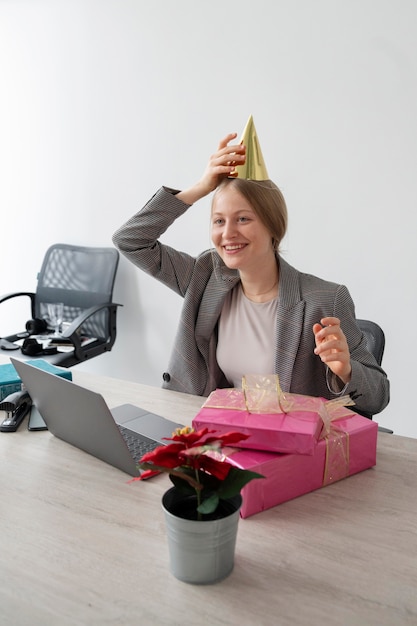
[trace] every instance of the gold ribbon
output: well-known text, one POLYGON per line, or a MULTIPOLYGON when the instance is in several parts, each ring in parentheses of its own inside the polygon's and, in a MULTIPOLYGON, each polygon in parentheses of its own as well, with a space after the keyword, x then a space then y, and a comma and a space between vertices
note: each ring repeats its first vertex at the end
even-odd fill
POLYGON ((343 416, 344 408, 355 404, 351 397, 347 395, 325 402, 320 409, 319 413, 322 418, 323 424, 322 432, 320 438, 325 440, 326 449, 325 454, 325 464, 323 478, 323 486, 342 479, 349 475, 350 449, 349 433, 342 430, 335 420, 343 416))
POLYGON ((325 438, 326 451, 325 452, 325 464, 323 478, 323 486, 327 485, 342 479, 349 475, 350 449, 349 433, 332 426, 330 433, 325 438))

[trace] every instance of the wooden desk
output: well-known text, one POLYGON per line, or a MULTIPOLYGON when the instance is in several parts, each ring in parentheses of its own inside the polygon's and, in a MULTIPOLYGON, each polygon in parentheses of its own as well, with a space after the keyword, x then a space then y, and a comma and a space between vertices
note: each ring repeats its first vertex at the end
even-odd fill
MULTIPOLYGON (((417 440, 380 433, 377 467, 252 517, 240 521, 234 572, 225 581, 213 586, 192 586, 178 581, 168 572, 168 555, 160 499, 170 482, 164 475, 143 483, 129 483, 127 475, 52 437, 49 432, 27 432, 25 423, 17 433, 0 433, 0 467, 3 480, 0 490, 1 535, 0 540, 1 577, 0 594, 0 623, 8 626, 125 625, 249 625, 357 625, 361 626, 417 624, 417 440)), ((136 403, 180 421, 190 422, 202 402, 199 398, 76 372, 73 379, 103 394, 111 407, 126 402, 136 403)))

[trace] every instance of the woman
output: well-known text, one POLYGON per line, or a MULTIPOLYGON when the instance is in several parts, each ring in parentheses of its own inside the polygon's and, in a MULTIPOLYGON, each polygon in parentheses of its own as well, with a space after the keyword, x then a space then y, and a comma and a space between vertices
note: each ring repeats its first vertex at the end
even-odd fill
POLYGON ((145 206, 113 235, 114 244, 133 263, 162 282, 185 299, 168 371, 163 376, 165 388, 205 396, 216 388, 239 386, 243 374, 278 374, 283 391, 330 398, 347 393, 355 394, 357 409, 373 414, 380 412, 389 402, 389 383, 385 373, 368 351, 365 339, 355 321, 354 305, 346 287, 299 272, 283 260, 277 250, 287 227, 287 214, 284 197, 271 180, 256 181, 237 178, 237 169, 246 162, 246 145, 229 143, 237 137, 235 133, 226 136, 210 159, 202 178, 193 187, 180 192, 162 187, 145 206), (211 215, 213 249, 194 257, 162 244, 158 239, 192 204, 214 191, 211 215))

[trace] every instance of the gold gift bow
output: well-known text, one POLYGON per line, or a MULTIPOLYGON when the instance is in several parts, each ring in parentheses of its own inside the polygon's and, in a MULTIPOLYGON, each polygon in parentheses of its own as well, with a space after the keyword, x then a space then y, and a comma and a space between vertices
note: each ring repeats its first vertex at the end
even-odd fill
POLYGON ((278 375, 267 376, 253 375, 246 375, 242 377, 242 389, 244 397, 246 409, 248 413, 252 412, 250 407, 257 406, 267 413, 266 399, 267 400, 272 398, 272 406, 277 402, 280 414, 288 412, 282 404, 283 394, 280 384, 278 375))
POLYGON ((319 405, 323 404, 323 399, 299 394, 283 393, 279 383, 278 375, 265 376, 257 375, 251 375, 242 377, 242 388, 231 388, 217 389, 211 393, 202 407, 241 410, 245 410, 249 413, 276 413, 285 414, 292 410, 302 410, 318 412, 319 405))
POLYGON ((279 378, 277 374, 269 376, 253 375, 242 376, 242 388, 246 412, 251 413, 256 412, 273 413, 277 412, 286 414, 291 411, 298 410, 309 412, 317 412, 321 417, 323 424, 321 438, 330 433, 332 421, 343 416, 341 409, 356 404, 350 396, 346 395, 327 401, 321 398, 298 394, 284 393, 280 387, 279 378))
POLYGON ((292 410, 318 413, 322 421, 322 428, 320 434, 321 439, 330 433, 332 421, 348 416, 344 408, 355 404, 350 396, 346 395, 328 401, 322 398, 297 394, 283 393, 279 383, 278 375, 263 376, 259 375, 247 375, 242 378, 242 389, 233 388, 216 390, 211 394, 202 407, 235 410, 245 410, 249 413, 259 413, 272 414, 277 413, 286 414, 292 410), (216 394, 221 397, 221 402, 216 398, 216 394))
POLYGON ((250 413, 248 393, 255 389, 258 396, 258 407, 264 408, 266 395, 273 393, 278 401, 278 406, 283 413, 299 408, 305 411, 313 411, 318 413, 322 420, 323 424, 319 439, 325 439, 325 461, 323 475, 323 486, 339 480, 349 475, 350 452, 349 443, 349 433, 338 428, 334 421, 340 417, 341 409, 356 404, 348 394, 325 402, 322 398, 310 398, 304 395, 300 403, 300 395, 284 394, 280 386, 278 375, 262 379, 267 381, 267 386, 259 383, 260 376, 242 377, 242 387, 244 392, 246 409, 250 413))

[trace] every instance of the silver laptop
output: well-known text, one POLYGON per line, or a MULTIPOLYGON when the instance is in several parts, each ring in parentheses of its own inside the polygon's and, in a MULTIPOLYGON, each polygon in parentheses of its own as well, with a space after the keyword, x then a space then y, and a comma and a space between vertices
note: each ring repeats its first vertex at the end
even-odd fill
POLYGON ((141 475, 136 465, 143 454, 159 445, 166 445, 165 437, 171 437, 174 430, 182 425, 130 404, 123 405, 110 411, 103 397, 97 393, 82 387, 69 380, 42 370, 23 361, 11 358, 13 365, 50 431, 53 435, 133 476, 141 475))

